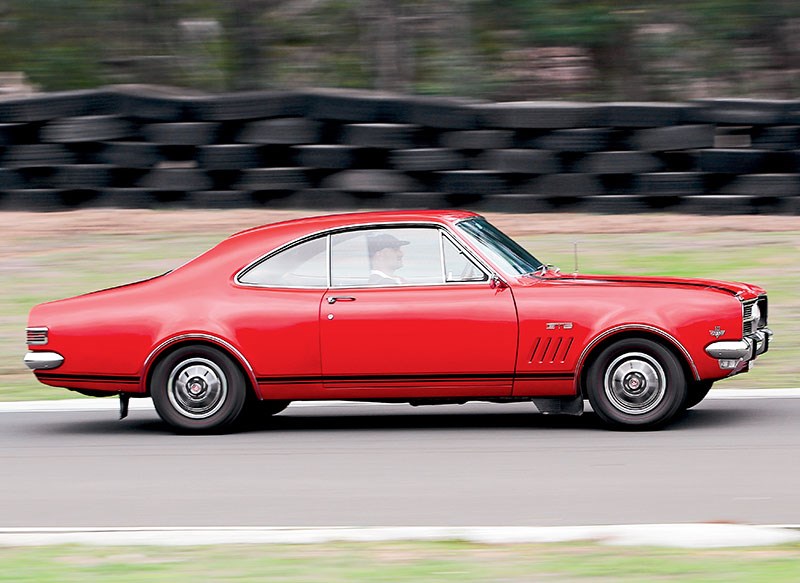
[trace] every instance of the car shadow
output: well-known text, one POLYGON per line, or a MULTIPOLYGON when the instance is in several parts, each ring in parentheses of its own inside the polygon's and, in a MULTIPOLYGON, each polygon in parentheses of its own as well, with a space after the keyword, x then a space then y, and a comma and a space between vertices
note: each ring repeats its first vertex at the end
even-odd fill
POLYGON ((570 416, 543 415, 535 412, 525 413, 498 413, 455 413, 359 414, 335 415, 326 416, 297 414, 279 415, 269 418, 256 420, 241 430, 249 431, 353 431, 440 430, 444 431, 456 429, 487 430, 554 429, 588 429, 600 427, 600 421, 591 413, 580 417, 570 416))
MULTIPOLYGON (((580 416, 540 414, 534 410, 529 412, 505 411, 498 405, 496 411, 465 412, 451 409, 441 412, 422 409, 399 412, 358 412, 358 406, 337 408, 337 412, 318 409, 312 412, 302 408, 288 409, 278 415, 251 420, 224 433, 333 432, 423 430, 433 431, 474 430, 506 431, 513 430, 580 431, 609 431, 608 427, 590 410, 580 416)), ((48 425, 47 431, 51 433, 74 434, 175 434, 175 430, 151 413, 142 416, 134 414, 122 421, 110 416, 99 419, 77 420, 70 422, 59 422, 48 425)), ((758 413, 744 407, 704 408, 702 406, 687 412, 660 431, 695 431, 756 422, 759 418, 758 413)))
MULTIPOLYGON (((465 429, 499 431, 529 429, 567 430, 603 428, 600 422, 592 412, 579 417, 569 416, 543 415, 534 411, 527 413, 498 411, 473 413, 447 412, 362 413, 344 412, 306 414, 301 408, 294 411, 289 410, 274 416, 251 420, 244 424, 240 424, 225 433, 334 432, 420 430, 444 431, 465 429)), ((108 416, 101 419, 86 419, 56 422, 47 425, 46 431, 50 433, 71 434, 176 434, 175 430, 155 416, 140 417, 134 414, 123 420, 108 416)))

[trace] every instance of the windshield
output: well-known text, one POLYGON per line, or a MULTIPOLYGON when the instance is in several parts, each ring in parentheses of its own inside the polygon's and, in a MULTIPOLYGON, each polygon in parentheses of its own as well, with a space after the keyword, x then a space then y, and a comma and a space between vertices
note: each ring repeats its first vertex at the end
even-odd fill
POLYGON ((543 264, 521 246, 501 231, 482 218, 475 218, 460 222, 457 226, 464 234, 506 272, 518 275, 528 274, 541 268, 543 264))

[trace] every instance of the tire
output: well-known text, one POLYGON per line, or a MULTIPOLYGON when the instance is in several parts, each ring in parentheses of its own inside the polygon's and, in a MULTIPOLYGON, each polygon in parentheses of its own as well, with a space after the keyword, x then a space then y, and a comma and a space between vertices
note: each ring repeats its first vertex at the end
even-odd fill
POLYGON ((245 377, 239 367, 230 357, 216 349, 206 346, 194 345, 180 348, 169 354, 156 365, 151 379, 150 390, 156 410, 163 421, 182 432, 210 432, 223 430, 233 425, 242 413, 247 398, 247 389, 245 377))
POLYGON ((713 385, 713 381, 704 380, 706 381, 696 381, 689 384, 687 388, 687 394, 685 399, 683 409, 687 410, 699 404, 707 395, 713 385))
POLYGON ((683 410, 687 392, 687 383, 681 364, 673 353, 662 345, 650 340, 633 338, 619 341, 605 348, 592 363, 588 371, 586 388, 589 400, 596 414, 607 425, 621 429, 654 429, 667 423, 683 410))

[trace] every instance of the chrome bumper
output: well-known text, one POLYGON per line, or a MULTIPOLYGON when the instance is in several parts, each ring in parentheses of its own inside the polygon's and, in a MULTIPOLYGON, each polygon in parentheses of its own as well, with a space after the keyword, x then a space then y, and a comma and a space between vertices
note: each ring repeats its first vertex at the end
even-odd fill
POLYGON ((708 345, 705 350, 707 354, 713 358, 724 360, 750 360, 767 351, 772 337, 773 333, 770 329, 765 327, 760 329, 754 334, 738 341, 722 341, 714 342, 708 345))
POLYGON ((45 370, 54 369, 62 365, 64 361, 64 357, 55 352, 28 352, 24 358, 24 362, 29 369, 34 370, 45 370))

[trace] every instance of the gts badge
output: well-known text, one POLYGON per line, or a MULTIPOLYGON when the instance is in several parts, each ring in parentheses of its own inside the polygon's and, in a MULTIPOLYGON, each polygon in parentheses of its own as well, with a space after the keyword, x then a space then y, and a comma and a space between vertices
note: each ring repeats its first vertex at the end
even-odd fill
POLYGON ((572 322, 549 322, 545 324, 547 330, 570 330, 574 327, 572 322))
POLYGON ((716 326, 713 330, 709 330, 710 335, 718 339, 720 337, 725 334, 725 330, 720 328, 720 326, 716 326))

